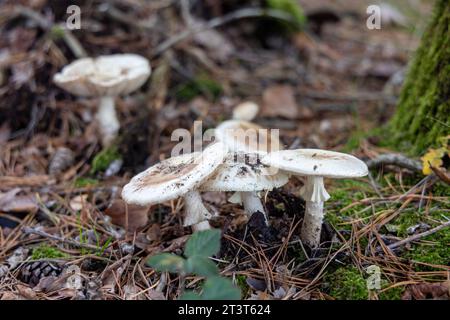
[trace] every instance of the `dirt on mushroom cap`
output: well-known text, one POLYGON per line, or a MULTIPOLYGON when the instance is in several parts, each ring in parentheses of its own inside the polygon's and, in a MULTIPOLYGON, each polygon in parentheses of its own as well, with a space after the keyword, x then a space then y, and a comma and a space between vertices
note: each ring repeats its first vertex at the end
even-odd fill
POLYGON ((226 148, 222 143, 218 142, 206 148, 202 153, 198 152, 178 156, 167 159, 151 167, 132 178, 130 182, 124 186, 122 193, 123 199, 129 203, 144 205, 153 204, 175 199, 198 187, 203 181, 207 179, 222 162, 226 152, 226 148))
POLYGON ((331 151, 316 149, 299 149, 295 150, 285 150, 274 152, 265 156, 261 160, 262 162, 293 174, 309 176, 321 176, 335 178, 342 178, 361 177, 368 174, 368 169, 365 163, 352 155, 331 151))
POLYGON ((261 163, 257 154, 247 154, 233 153, 228 155, 225 161, 205 183, 200 188, 204 191, 252 191, 271 190, 274 188, 280 187, 288 182, 288 175, 274 168, 261 163))

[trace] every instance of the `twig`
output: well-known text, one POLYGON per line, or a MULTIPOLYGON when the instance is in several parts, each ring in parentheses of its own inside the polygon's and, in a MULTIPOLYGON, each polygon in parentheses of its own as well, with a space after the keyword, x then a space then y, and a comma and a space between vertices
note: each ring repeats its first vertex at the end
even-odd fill
POLYGON ((215 28, 233 21, 245 18, 268 17, 288 21, 294 23, 296 22, 292 16, 282 11, 270 9, 256 8, 245 8, 230 13, 220 17, 214 18, 203 24, 184 31, 168 39, 159 45, 155 50, 153 57, 160 55, 162 53, 176 44, 186 39, 195 34, 206 30, 215 28))
POLYGON ((448 221, 434 228, 429 230, 409 237, 389 245, 388 246, 389 249, 394 249, 400 246, 402 246, 413 241, 415 241, 422 238, 437 232, 444 228, 449 227, 450 225, 450 221, 448 221))
POLYGON ((430 165, 430 167, 435 174, 440 180, 449 185, 450 185, 450 174, 447 172, 441 169, 430 165))
POLYGON ((383 101, 389 103, 395 104, 397 98, 394 96, 390 96, 385 94, 381 92, 373 93, 366 92, 355 94, 344 94, 346 95, 339 94, 329 93, 318 91, 312 91, 301 92, 301 96, 314 99, 332 100, 337 101, 335 100, 342 101, 358 101, 362 102, 367 101, 383 101))
POLYGON ((403 155, 399 154, 382 154, 373 159, 367 161, 367 166, 370 168, 375 168, 379 167, 383 165, 393 165, 411 170, 415 172, 422 172, 422 166, 420 162, 416 160, 411 159, 403 155))
POLYGON ((100 248, 94 245, 86 244, 75 241, 70 239, 66 239, 55 235, 52 235, 42 231, 36 230, 30 227, 23 227, 22 230, 25 234, 33 234, 56 241, 82 248, 98 251, 100 250, 100 248))

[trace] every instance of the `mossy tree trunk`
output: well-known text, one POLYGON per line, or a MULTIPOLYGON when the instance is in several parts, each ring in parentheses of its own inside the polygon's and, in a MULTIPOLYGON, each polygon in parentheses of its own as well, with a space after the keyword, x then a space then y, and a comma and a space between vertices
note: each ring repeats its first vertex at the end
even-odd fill
POLYGON ((438 138, 450 134, 450 0, 436 0, 433 16, 427 29, 423 36, 421 44, 409 69, 401 94, 396 112, 390 123, 390 132, 394 141, 401 150, 407 150, 412 154, 420 154, 429 147, 437 143, 438 138))

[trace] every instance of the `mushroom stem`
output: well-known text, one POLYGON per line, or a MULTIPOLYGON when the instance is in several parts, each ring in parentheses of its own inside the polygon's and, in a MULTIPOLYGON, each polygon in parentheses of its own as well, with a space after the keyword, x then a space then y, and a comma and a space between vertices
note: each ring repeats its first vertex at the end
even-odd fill
POLYGON ((105 96, 100 99, 100 104, 96 116, 99 126, 103 146, 109 146, 110 144, 116 137, 120 127, 116 112, 115 107, 114 97, 110 96, 105 96))
POLYGON ((324 215, 323 206, 324 208, 324 201, 328 200, 330 196, 325 189, 323 181, 323 177, 309 176, 304 186, 301 190, 301 194, 306 202, 305 214, 301 232, 301 238, 304 243, 308 244, 311 248, 319 247, 322 224, 324 215))
POLYGON ((194 225, 192 225, 192 230, 195 232, 200 231, 207 230, 211 229, 211 226, 208 221, 203 221, 194 225))
POLYGON ((306 207, 304 219, 301 231, 301 240, 312 248, 315 248, 319 246, 320 242, 321 231, 324 214, 323 211, 323 202, 318 202, 306 201, 306 207))
POLYGON ((211 214, 208 211, 203 204, 200 193, 196 190, 188 192, 184 197, 185 205, 185 211, 184 226, 192 226, 194 231, 206 230, 211 228, 207 220, 211 218, 211 214))
POLYGON ((252 214, 259 211, 260 212, 264 215, 264 217, 266 225, 268 225, 268 220, 262 203, 260 198, 257 196, 256 192, 242 192, 240 193, 244 208, 249 218, 253 215, 252 214))

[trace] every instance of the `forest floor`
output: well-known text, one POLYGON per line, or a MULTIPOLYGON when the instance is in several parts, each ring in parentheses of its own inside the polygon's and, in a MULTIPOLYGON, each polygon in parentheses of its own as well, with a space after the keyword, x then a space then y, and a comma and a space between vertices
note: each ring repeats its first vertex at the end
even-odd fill
MULTIPOLYGON (((352 153, 366 162, 382 154, 395 152, 395 146, 386 146, 371 130, 384 126, 393 112, 408 62, 417 46, 431 11, 431 4, 419 1, 394 1, 399 11, 391 8, 381 30, 367 29, 366 1, 300 1, 308 19, 306 29, 301 32, 268 18, 235 19, 167 46, 163 45, 190 26, 207 25, 207 21, 230 15, 244 8, 246 1, 197 1, 188 9, 177 1, 155 0, 144 4, 138 1, 81 1, 82 29, 70 33, 59 27, 70 1, 6 0, 0 8, 0 299, 177 299, 180 283, 177 275, 157 272, 145 263, 148 256, 162 251, 180 254, 192 230, 182 227, 182 200, 144 208, 130 208, 125 222, 125 203, 120 199, 121 188, 136 174, 159 160, 169 157, 176 142, 170 139, 173 129, 184 128, 192 131, 194 120, 202 121, 202 129, 206 130, 231 117, 233 107, 244 101, 256 101, 262 108, 255 122, 265 127, 280 129, 280 138, 286 148, 320 148, 352 153), (150 59, 153 71, 150 80, 137 92, 116 102, 121 124, 120 138, 114 147, 102 150, 94 120, 95 99, 78 99, 53 84, 52 76, 84 51, 91 56, 114 53, 137 53, 150 59), (83 276, 78 290, 65 285, 73 267, 83 276)), ((370 177, 353 180, 325 180, 331 199, 325 203, 326 217, 320 249, 312 250, 304 247, 299 239, 304 203, 298 194, 303 181, 292 178, 288 185, 264 195, 271 227, 266 227, 256 216, 248 221, 241 206, 227 202, 226 193, 204 193, 203 200, 215 216, 211 223, 223 231, 221 251, 215 258, 223 275, 232 279, 240 287, 244 299, 450 299, 450 228, 444 228, 450 217, 450 187, 434 175, 424 176, 421 171, 386 165, 371 170, 370 177), (367 282, 380 267, 380 288, 368 289, 367 282)), ((186 277, 186 288, 196 288, 202 278, 186 277)), ((265 5, 265 1, 248 1, 254 4, 265 5)))

